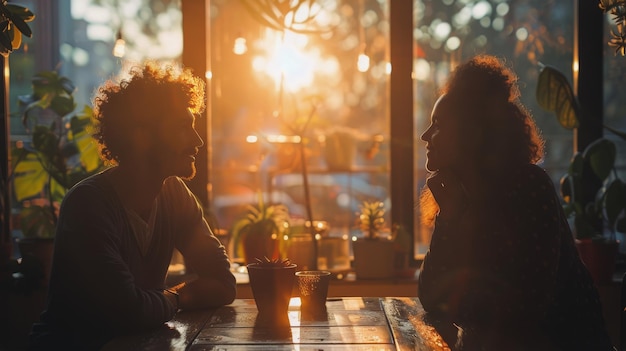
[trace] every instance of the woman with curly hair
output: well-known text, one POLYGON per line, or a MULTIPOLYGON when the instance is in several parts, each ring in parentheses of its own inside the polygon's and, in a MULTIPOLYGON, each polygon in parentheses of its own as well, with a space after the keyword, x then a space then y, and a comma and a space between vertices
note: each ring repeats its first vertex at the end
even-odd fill
POLYGON ((99 349, 115 336, 163 326, 178 310, 220 306, 231 303, 235 299, 236 285, 224 247, 212 233, 203 216, 202 208, 182 179, 191 179, 195 173, 195 158, 203 142, 194 127, 195 118, 204 108, 204 83, 186 69, 149 62, 132 70, 129 77, 118 83, 110 81, 101 86, 94 100, 96 127, 94 136, 100 147, 102 157, 114 166, 77 184, 68 192, 61 206, 46 309, 41 316, 41 322, 34 325, 31 340, 32 349, 49 349, 86 350, 99 349), (174 287, 165 286, 165 279, 174 248, 182 253, 187 267, 199 276, 196 280, 174 287))
POLYGON ((591 278, 578 255, 572 235, 550 177, 537 164, 543 158, 543 141, 530 114, 520 102, 516 75, 499 59, 492 56, 477 56, 457 67, 452 73, 433 109, 429 128, 422 135, 427 151, 426 169, 431 173, 420 199, 425 221, 434 224, 430 248, 424 259, 418 282, 418 294, 429 319, 455 350, 613 350, 604 323, 599 297, 591 278))

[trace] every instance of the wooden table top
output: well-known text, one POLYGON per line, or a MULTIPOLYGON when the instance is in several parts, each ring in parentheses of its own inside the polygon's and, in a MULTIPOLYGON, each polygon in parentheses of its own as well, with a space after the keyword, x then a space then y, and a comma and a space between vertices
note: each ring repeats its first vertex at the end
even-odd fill
POLYGON ((331 351, 340 350, 373 350, 380 351, 410 350, 429 351, 450 350, 436 330, 424 322, 424 311, 417 297, 344 297, 329 299, 326 304, 327 310, 319 316, 308 316, 301 313, 299 305, 299 298, 292 298, 288 313, 282 326, 269 326, 258 319, 256 306, 253 299, 237 299, 233 304, 214 310, 205 310, 182 312, 160 329, 149 332, 116 339, 107 344, 103 350, 186 350, 197 351, 270 350, 274 351, 291 350, 331 351))

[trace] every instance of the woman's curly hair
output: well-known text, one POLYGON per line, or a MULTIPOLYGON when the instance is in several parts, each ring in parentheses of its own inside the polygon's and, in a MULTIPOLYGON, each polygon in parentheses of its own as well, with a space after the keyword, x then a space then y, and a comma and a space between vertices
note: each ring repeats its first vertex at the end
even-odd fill
POLYGON ((442 92, 454 100, 457 116, 467 122, 475 125, 482 130, 484 143, 482 147, 483 156, 490 156, 494 158, 493 162, 497 165, 536 163, 542 160, 544 151, 544 142, 530 113, 520 102, 520 93, 517 83, 517 76, 505 63, 495 56, 479 55, 460 65, 452 72, 442 92))
POLYGON ((129 143, 132 139, 137 128, 145 128, 163 119, 173 117, 165 115, 168 111, 172 111, 172 106, 186 107, 192 114, 197 115, 204 111, 205 105, 205 83, 199 78, 193 75, 190 69, 170 65, 164 66, 152 61, 148 61, 141 65, 132 68, 129 73, 129 77, 117 82, 109 80, 100 87, 93 99, 95 126, 94 137, 99 145, 101 155, 104 160, 114 164, 119 163, 127 152, 129 143))

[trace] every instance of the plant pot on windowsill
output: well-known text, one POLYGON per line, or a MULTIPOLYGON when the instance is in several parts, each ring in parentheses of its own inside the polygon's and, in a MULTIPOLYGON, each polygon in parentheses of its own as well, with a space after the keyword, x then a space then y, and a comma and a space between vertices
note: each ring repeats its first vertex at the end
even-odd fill
POLYGON ((395 258, 394 241, 383 239, 364 238, 353 241, 354 269, 357 279, 387 279, 395 276, 395 258))
POLYGON ((250 284, 259 315, 259 319, 270 324, 274 321, 277 323, 285 319, 288 309, 290 300, 294 286, 296 269, 297 265, 293 264, 288 260, 271 260, 265 257, 263 260, 258 259, 256 263, 251 263, 247 265, 250 284))
POLYGON ((358 219, 360 228, 364 235, 364 238, 353 241, 354 266, 354 270, 358 279, 383 279, 395 277, 395 251, 394 242, 391 237, 387 238, 381 236, 385 222, 384 217, 385 211, 383 202, 377 201, 370 202, 366 200, 360 204, 361 211, 358 219))
POLYGON ((236 221, 231 230, 231 237, 229 245, 232 245, 231 250, 239 257, 244 259, 246 264, 255 263, 255 258, 266 257, 272 260, 277 260, 280 256, 280 241, 285 231, 289 226, 289 213, 287 207, 281 204, 271 205, 267 205, 263 200, 262 194, 259 194, 259 203, 255 206, 249 205, 246 212, 241 218, 236 221))
POLYGON ((615 263, 619 245, 619 241, 613 240, 607 240, 600 238, 599 240, 589 239, 576 239, 576 246, 582 261, 589 271, 596 285, 602 285, 611 284, 615 270, 615 263))

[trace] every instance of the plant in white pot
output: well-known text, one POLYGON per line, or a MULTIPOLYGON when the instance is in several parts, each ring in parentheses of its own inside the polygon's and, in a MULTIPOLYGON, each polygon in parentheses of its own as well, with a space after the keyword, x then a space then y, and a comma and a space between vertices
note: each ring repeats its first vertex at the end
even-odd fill
POLYGON ((382 233, 386 229, 384 203, 380 201, 363 201, 360 206, 360 212, 357 219, 363 238, 359 238, 353 239, 354 270, 358 279, 379 279, 390 278, 395 275, 395 270, 394 263, 395 259, 394 242, 391 236, 383 236, 382 233))

